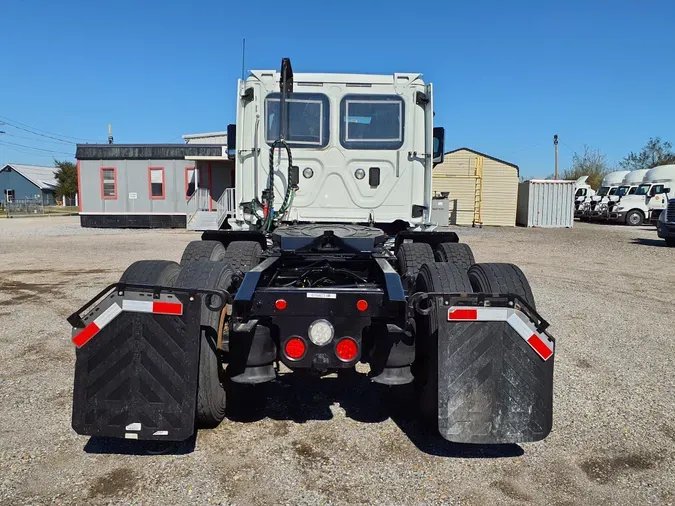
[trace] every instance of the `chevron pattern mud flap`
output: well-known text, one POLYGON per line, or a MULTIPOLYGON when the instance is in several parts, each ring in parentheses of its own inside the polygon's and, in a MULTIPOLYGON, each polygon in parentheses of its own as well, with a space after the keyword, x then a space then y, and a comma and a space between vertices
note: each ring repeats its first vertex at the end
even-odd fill
POLYGON ((162 300, 153 302, 147 295, 127 292, 123 298, 116 293, 107 297, 84 318, 85 328, 74 331, 73 342, 77 345, 72 420, 73 429, 79 434, 145 440, 183 441, 194 434, 200 338, 200 322, 201 296, 173 295, 162 295, 162 300))
POLYGON ((555 341, 547 333, 538 333, 525 314, 513 308, 484 308, 450 307, 447 312, 439 312, 438 349, 438 430, 444 438, 452 442, 490 444, 530 442, 544 439, 552 429, 553 367, 555 341))

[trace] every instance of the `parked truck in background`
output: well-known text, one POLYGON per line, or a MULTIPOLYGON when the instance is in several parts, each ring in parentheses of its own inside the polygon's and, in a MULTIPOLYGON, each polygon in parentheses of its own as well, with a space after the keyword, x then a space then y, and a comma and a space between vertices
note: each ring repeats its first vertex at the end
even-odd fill
POLYGON ((645 181, 648 181, 655 185, 654 196, 649 201, 648 206, 649 220, 652 224, 656 224, 660 215, 666 208, 670 199, 675 197, 675 164, 669 164, 652 168, 645 174, 645 181))
POLYGON ((675 199, 670 199, 667 204, 666 208, 660 213, 657 222, 657 231, 658 237, 664 239, 667 245, 671 247, 675 247, 675 199))
POLYGON ((590 198, 590 201, 585 202, 580 214, 580 218, 591 220, 602 219, 608 214, 608 209, 609 197, 614 195, 623 182, 624 178, 630 171, 616 171, 606 175, 603 180, 595 195, 590 198))
POLYGON ((611 209, 609 215, 610 220, 632 226, 638 226, 650 221, 651 214, 655 215, 657 220, 660 213, 665 207, 671 187, 675 187, 675 165, 664 165, 644 171, 643 181, 632 195, 623 196, 611 209))
POLYGON ((575 201, 574 205, 575 209, 575 217, 581 216, 581 209, 583 209, 585 202, 590 202, 591 197, 597 193, 592 188, 587 182, 588 176, 582 176, 576 180, 575 185, 575 201))
POLYGON ((339 74, 295 74, 286 58, 280 71, 254 71, 237 85, 237 123, 228 127, 228 152, 234 160, 237 213, 230 230, 208 231, 186 247, 180 264, 163 259, 134 262, 116 282, 69 317, 77 350, 72 425, 79 434, 146 440, 182 441, 192 435, 196 427, 213 427, 244 403, 263 396, 256 386, 279 378, 282 363, 294 376, 354 372, 357 362, 368 364, 370 380, 394 389, 413 383, 418 414, 436 431, 452 442, 499 444, 541 440, 551 432, 554 340, 546 331, 548 323, 536 312, 534 295, 522 270, 510 263, 476 263, 471 249, 452 232, 441 230, 430 220, 432 167, 443 159, 444 130, 433 126, 433 88, 417 74, 369 75, 339 74))

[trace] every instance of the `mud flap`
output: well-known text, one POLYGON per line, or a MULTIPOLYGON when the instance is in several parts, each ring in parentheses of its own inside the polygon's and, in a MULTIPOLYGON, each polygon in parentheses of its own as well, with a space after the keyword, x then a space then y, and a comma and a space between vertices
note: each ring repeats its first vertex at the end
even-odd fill
POLYGON ((552 426, 552 409, 554 341, 548 334, 537 332, 530 320, 518 310, 503 308, 451 308, 447 311, 438 311, 438 427, 442 436, 451 442, 489 444, 530 442, 542 440, 550 433, 552 426))
POLYGON ((133 439, 182 441, 194 434, 199 358, 201 296, 181 294, 163 295, 155 302, 155 307, 172 313, 178 302, 182 304, 181 314, 158 314, 151 312, 140 312, 144 306, 154 304, 147 294, 128 292, 124 296, 114 293, 102 300, 83 320, 84 328, 75 330, 73 341, 77 343, 72 420, 72 426, 78 434, 133 439), (93 327, 95 334, 92 338, 86 332, 93 327))

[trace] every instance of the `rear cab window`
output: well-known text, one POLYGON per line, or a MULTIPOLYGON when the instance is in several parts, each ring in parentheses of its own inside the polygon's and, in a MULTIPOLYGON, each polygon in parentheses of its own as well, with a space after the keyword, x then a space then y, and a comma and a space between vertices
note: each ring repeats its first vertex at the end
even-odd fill
MULTIPOLYGON (((287 115, 286 141, 289 146, 299 148, 322 148, 327 146, 329 141, 329 124, 330 119, 329 102, 326 95, 315 93, 290 93, 287 98, 287 115)), ((270 145, 280 137, 281 112, 281 93, 272 93, 265 98, 265 132, 266 142, 270 145)))
POLYGON ((397 95, 366 95, 352 94, 343 96, 340 106, 340 144, 347 149, 362 149, 393 150, 401 148, 404 142, 405 116, 405 105, 403 99, 397 95))

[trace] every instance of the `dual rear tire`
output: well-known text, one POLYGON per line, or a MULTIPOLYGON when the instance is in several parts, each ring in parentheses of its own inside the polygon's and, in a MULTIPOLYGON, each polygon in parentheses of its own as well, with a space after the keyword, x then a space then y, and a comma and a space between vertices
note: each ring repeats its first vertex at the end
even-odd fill
MULTIPOLYGON (((417 276, 415 288, 415 292, 476 293, 513 293, 519 295, 534 309, 535 303, 531 288, 523 272, 515 264, 491 263, 473 264, 467 270, 460 264, 445 262, 436 262, 422 265, 417 276)), ((425 315, 416 314, 415 361, 412 368, 415 376, 415 388, 422 417, 437 430, 438 420, 438 359, 439 347, 444 343, 439 343, 438 334, 439 323, 444 317, 438 314, 448 310, 439 297, 429 297, 428 302, 429 313, 425 315)))
MULTIPOLYGON (((206 308, 206 297, 203 297, 200 321, 201 330, 200 337, 197 401, 195 423, 198 428, 215 427, 224 419, 227 402, 222 354, 216 348, 220 314, 206 308)), ((197 248, 186 249, 187 257, 194 257, 182 267, 175 262, 163 260, 142 260, 131 264, 122 275, 121 282, 185 288, 219 289, 229 290, 232 282, 233 270, 227 263, 221 261, 201 260, 194 259, 197 248)), ((201 252, 209 251, 205 246, 201 252)))

